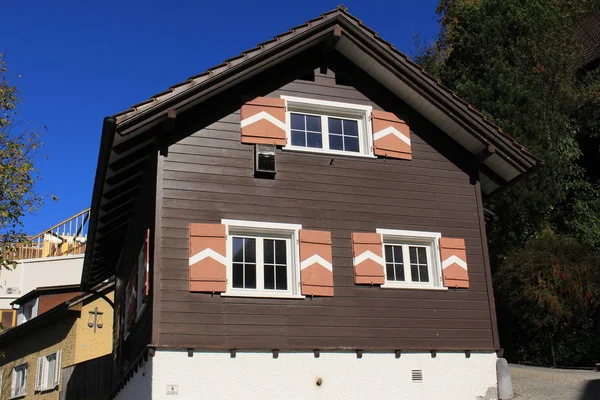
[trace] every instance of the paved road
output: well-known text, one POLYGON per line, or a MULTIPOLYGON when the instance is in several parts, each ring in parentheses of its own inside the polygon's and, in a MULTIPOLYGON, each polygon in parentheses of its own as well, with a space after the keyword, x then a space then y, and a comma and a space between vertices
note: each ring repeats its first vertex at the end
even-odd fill
POLYGON ((600 372, 591 371, 569 370, 523 366, 511 364, 510 371, 513 387, 516 396, 514 400, 600 400, 600 372))

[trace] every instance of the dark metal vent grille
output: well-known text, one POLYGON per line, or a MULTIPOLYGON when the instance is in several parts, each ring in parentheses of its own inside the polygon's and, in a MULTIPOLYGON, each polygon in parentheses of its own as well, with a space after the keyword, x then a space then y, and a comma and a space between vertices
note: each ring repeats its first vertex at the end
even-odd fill
POLYGON ((412 382, 415 383, 422 383, 423 381, 423 374, 422 370, 412 370, 412 382))

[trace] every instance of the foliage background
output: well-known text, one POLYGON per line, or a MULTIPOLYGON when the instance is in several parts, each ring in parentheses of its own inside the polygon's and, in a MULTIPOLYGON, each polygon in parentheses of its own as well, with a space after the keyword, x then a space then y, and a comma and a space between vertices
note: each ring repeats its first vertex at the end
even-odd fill
POLYGON ((598 344, 600 269, 598 254, 600 247, 600 69, 581 68, 581 43, 577 28, 582 18, 600 9, 600 0, 441 0, 438 7, 441 29, 438 39, 430 46, 418 49, 416 61, 459 95, 477 107, 493 121, 544 161, 533 176, 484 201, 494 216, 487 224, 502 345, 512 361, 567 365, 587 365, 600 360, 600 348, 598 344))

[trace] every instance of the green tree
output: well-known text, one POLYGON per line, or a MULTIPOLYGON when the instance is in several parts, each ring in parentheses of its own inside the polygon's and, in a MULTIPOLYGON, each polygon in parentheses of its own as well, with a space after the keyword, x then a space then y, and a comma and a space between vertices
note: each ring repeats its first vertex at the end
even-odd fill
POLYGON ((547 230, 536 238, 531 240, 523 247, 512 252, 498 269, 495 277, 497 298, 500 305, 498 309, 502 320, 511 321, 505 334, 506 341, 504 345, 515 352, 514 356, 522 361, 539 363, 565 365, 591 365, 600 359, 600 346, 594 326, 600 300, 600 254, 589 247, 571 238, 558 236, 547 230))
MULTIPOLYGON (((497 215, 487 223, 494 280, 497 290, 499 310, 504 310, 499 321, 504 338, 509 337, 513 326, 530 327, 527 311, 533 296, 542 296, 548 290, 542 286, 517 285, 509 300, 499 288, 507 280, 507 270, 514 269, 515 274, 526 280, 536 280, 548 265, 539 262, 519 270, 514 258, 524 257, 524 246, 532 240, 552 241, 544 236, 547 231, 572 238, 583 249, 600 250, 600 155, 598 144, 600 133, 600 69, 585 73, 577 69, 580 45, 575 29, 582 16, 600 9, 600 0, 441 0, 438 9, 441 27, 438 40, 418 54, 417 61, 433 73, 460 96, 470 102, 544 161, 534 174, 491 198, 485 199, 486 206, 497 215)), ((556 325, 520 332, 526 340, 512 341, 519 356, 535 362, 532 355, 547 363, 533 348, 563 335, 559 345, 553 346, 558 353, 574 336, 584 341, 584 331, 589 335, 595 334, 597 306, 590 306, 583 319, 560 319, 553 308, 540 309, 537 322, 554 321, 556 325)), ((576 299, 574 291, 568 290, 560 300, 568 303, 576 299)), ((563 263, 579 267, 577 259, 563 259, 563 263)), ((578 362, 576 357, 565 357, 566 362, 578 362)), ((551 290, 563 290, 558 286, 552 286, 551 290)))
POLYGON ((17 109, 20 102, 18 87, 9 80, 4 56, 0 53, 0 268, 11 268, 15 266, 16 248, 26 242, 27 238, 23 231, 22 217, 37 210, 42 203, 43 197, 34 191, 34 185, 39 176, 34 164, 36 154, 42 144, 39 133, 31 129, 19 120, 17 109))

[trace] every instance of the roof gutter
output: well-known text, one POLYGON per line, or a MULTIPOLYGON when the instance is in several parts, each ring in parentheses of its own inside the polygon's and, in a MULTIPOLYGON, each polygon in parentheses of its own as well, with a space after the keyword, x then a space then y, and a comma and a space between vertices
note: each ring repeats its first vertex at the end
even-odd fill
POLYGON ((86 249, 82 274, 81 286, 81 290, 86 292, 90 290, 89 284, 91 272, 92 260, 94 252, 99 213, 104 187, 104 182, 108 166, 117 124, 115 117, 105 117, 103 121, 102 133, 100 145, 91 205, 90 220, 88 230, 88 242, 86 249))

